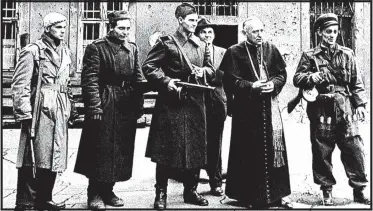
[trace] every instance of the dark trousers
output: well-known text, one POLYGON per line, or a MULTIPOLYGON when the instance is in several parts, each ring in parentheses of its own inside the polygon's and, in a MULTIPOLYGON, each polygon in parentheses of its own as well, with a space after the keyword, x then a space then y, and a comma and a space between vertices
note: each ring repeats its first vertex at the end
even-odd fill
POLYGON ((89 179, 88 190, 87 188, 88 199, 92 199, 94 195, 99 195, 102 197, 109 196, 110 193, 112 193, 115 182, 104 182, 98 181, 94 179, 89 179))
POLYGON ((37 168, 36 173, 36 180, 32 174, 32 167, 22 167, 18 169, 17 188, 16 201, 16 205, 31 206, 35 206, 35 204, 43 202, 52 200, 52 193, 54 186, 56 178, 57 173, 47 169, 37 168))
POLYGON ((341 160, 344 166, 346 174, 349 179, 349 185, 353 188, 365 187, 368 181, 367 180, 365 172, 364 160, 365 158, 363 150, 363 145, 361 136, 357 136, 346 138, 324 138, 316 137, 316 135, 313 131, 315 131, 313 126, 311 125, 311 138, 313 158, 313 164, 312 164, 314 180, 315 183, 321 185, 321 190, 331 190, 332 186, 336 184, 336 181, 333 175, 332 170, 332 154, 335 148, 335 145, 337 145, 341 152, 341 160))
MULTIPOLYGON (((214 93, 210 93, 206 99, 206 111, 207 133, 207 158, 208 162, 206 167, 206 171, 209 177, 209 183, 211 188, 220 187, 222 186, 222 160, 221 156, 222 140, 225 118, 226 120, 226 113, 224 103, 218 100, 214 93)), ((217 90, 223 93, 225 92, 220 88, 217 90)))
MULTIPOLYGON (((199 181, 200 169, 184 169, 182 172, 182 177, 184 188, 184 192, 187 191, 191 191, 196 190, 199 181)), ((156 188, 158 189, 167 190, 168 182, 169 177, 170 179, 170 172, 171 172, 176 169, 174 169, 170 168, 170 167, 158 164, 157 163, 156 170, 156 188)))
POLYGON ((212 188, 218 187, 222 187, 222 162, 221 153, 222 141, 222 137, 224 126, 224 120, 217 119, 210 115, 209 114, 207 122, 207 155, 208 163, 206 167, 206 170, 209 177, 209 183, 212 188))

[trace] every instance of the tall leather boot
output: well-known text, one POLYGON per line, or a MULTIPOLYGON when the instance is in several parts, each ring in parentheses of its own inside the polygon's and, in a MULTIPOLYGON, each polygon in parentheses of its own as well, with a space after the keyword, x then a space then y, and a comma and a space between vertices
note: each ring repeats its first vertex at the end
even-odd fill
POLYGON ((360 203, 364 204, 369 205, 371 204, 371 200, 368 198, 366 198, 363 192, 363 189, 364 191, 365 187, 360 187, 358 188, 354 188, 353 191, 354 202, 360 203))
POLYGON ((116 207, 124 206, 124 200, 116 196, 114 192, 113 193, 113 188, 115 184, 114 182, 101 182, 100 185, 100 194, 104 203, 107 205, 113 206, 116 207))
POLYGON ((167 188, 162 188, 156 185, 156 195, 154 205, 154 209, 166 209, 167 207, 167 188))
POLYGON ((196 191, 197 187, 197 185, 196 185, 191 188, 185 187, 184 186, 183 199, 184 197, 184 202, 187 203, 202 206, 208 206, 209 202, 201 195, 196 191))
POLYGON ((93 179, 89 179, 89 182, 87 190, 87 194, 88 198, 87 203, 89 209, 105 209, 105 205, 102 198, 99 193, 99 183, 98 181, 93 179))

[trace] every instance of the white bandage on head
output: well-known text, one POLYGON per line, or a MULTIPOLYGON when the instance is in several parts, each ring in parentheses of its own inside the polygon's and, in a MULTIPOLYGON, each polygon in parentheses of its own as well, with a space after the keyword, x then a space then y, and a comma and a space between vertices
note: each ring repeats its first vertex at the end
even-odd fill
POLYGON ((63 15, 59 13, 53 12, 48 14, 44 17, 43 24, 43 25, 45 28, 53 25, 59 23, 66 21, 67 21, 67 18, 63 15))

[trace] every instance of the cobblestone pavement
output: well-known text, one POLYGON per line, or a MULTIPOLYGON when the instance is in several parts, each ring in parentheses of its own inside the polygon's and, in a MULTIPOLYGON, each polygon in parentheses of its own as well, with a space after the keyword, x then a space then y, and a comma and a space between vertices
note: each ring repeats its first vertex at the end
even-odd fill
MULTIPOLYGON (((295 208, 302 208, 306 209, 317 208, 372 209, 370 206, 358 204, 352 201, 352 190, 348 185, 348 181, 340 160, 340 153, 337 147, 333 155, 334 171, 337 183, 334 187, 333 194, 335 198, 336 206, 330 207, 323 207, 321 204, 321 192, 318 186, 313 183, 311 165, 312 161, 311 154, 311 148, 309 138, 309 128, 308 124, 302 124, 290 121, 285 119, 285 132, 291 178, 290 177, 292 194, 287 198, 292 201, 295 208)), ((155 193, 154 186, 155 164, 151 162, 149 158, 144 158, 149 127, 138 129, 135 148, 133 176, 129 181, 117 183, 114 189, 118 196, 125 200, 125 206, 117 209, 130 208, 136 208, 151 209, 153 205, 155 193)), ((69 161, 68 168, 63 174, 59 175, 54 189, 53 196, 55 201, 65 201, 68 209, 86 209, 87 198, 86 194, 87 182, 86 178, 73 172, 74 165, 81 132, 81 129, 69 129, 69 161)), ((2 161, 2 209, 13 209, 15 204, 17 172, 15 166, 17 149, 20 129, 7 129, 2 131, 3 138, 2 161)), ((202 181, 198 187, 198 191, 205 195, 211 204, 207 207, 201 207, 183 203, 182 196, 183 184, 170 180, 168 195, 168 209, 204 209, 208 208, 217 209, 246 209, 235 201, 227 198, 221 202, 222 197, 216 197, 208 195, 209 186, 205 179, 207 178, 206 174, 203 170, 201 174, 202 181)), ((226 172, 229 149, 231 119, 228 118, 225 125, 223 144, 223 167, 226 172)), ((370 153, 370 135, 369 124, 363 124, 362 131, 365 145, 364 145, 367 156, 367 169, 368 177, 370 178, 370 168, 371 164, 370 153)), ((370 187, 367 191, 367 196, 370 196, 370 187)), ((106 207, 111 209, 115 207, 106 207)))

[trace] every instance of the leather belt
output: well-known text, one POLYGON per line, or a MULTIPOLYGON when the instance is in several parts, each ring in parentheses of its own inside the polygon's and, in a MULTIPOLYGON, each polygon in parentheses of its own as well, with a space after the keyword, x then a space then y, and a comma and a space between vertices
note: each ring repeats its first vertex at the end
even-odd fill
POLYGON ((128 80, 115 80, 108 82, 104 82, 104 84, 109 85, 123 87, 127 87, 131 85, 132 85, 132 81, 128 80))
POLYGON ((52 84, 43 84, 41 88, 44 89, 50 89, 55 90, 62 93, 67 93, 69 91, 69 87, 65 86, 66 85, 52 84))

